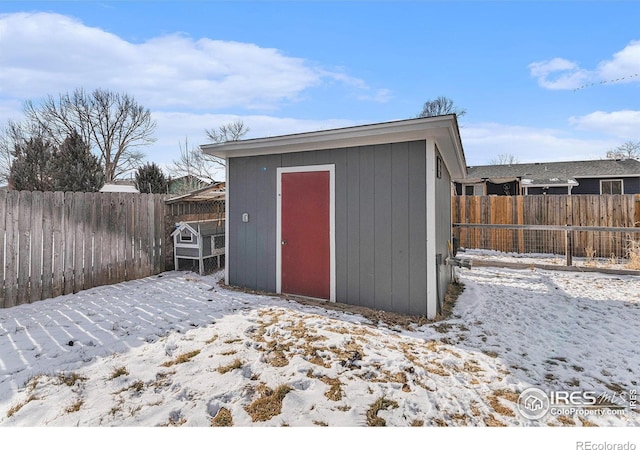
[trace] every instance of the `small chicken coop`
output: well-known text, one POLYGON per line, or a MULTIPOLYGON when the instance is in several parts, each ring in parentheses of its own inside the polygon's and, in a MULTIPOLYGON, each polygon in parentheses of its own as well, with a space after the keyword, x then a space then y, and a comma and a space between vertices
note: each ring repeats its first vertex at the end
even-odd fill
POLYGON ((197 261, 200 275, 205 274, 205 268, 210 268, 213 262, 215 262, 215 267, 219 269, 221 261, 225 254, 225 237, 224 220, 212 220, 210 221, 184 222, 177 223, 175 230, 170 234, 173 238, 174 248, 174 260, 175 270, 181 270, 181 260, 190 262, 192 266, 197 261))

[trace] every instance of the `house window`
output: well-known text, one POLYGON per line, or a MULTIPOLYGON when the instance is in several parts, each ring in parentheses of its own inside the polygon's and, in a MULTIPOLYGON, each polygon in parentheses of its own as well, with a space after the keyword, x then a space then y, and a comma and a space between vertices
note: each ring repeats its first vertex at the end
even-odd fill
POLYGON ((465 191, 464 194, 470 196, 474 195, 474 185, 465 185, 464 187, 465 191))
POLYGON ((600 180, 600 194, 623 194, 623 180, 620 179, 616 180, 600 180))

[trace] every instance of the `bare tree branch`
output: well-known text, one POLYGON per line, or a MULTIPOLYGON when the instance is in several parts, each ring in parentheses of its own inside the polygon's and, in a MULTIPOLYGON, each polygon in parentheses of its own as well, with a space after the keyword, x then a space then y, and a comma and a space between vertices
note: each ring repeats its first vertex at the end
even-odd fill
POLYGON ((628 141, 614 149, 607 151, 606 156, 609 159, 624 159, 622 160, 631 159, 640 160, 640 141, 636 142, 628 141))
POLYGON ((216 130, 212 128, 204 130, 210 141, 217 143, 222 143, 230 141, 235 141, 239 140, 251 130, 246 126, 242 120, 237 120, 228 124, 223 124, 216 130))
POLYGON ((184 145, 180 142, 180 154, 178 160, 173 160, 172 164, 168 168, 169 173, 175 177, 197 177, 211 183, 217 181, 215 178, 218 170, 224 168, 225 162, 221 159, 204 153, 197 147, 189 147, 188 138, 185 137, 184 145))
POLYGON ((440 96, 435 99, 426 101, 423 106, 422 111, 416 116, 419 118, 430 117, 451 114, 455 114, 460 117, 466 114, 466 110, 455 106, 452 100, 444 96, 440 96))
POLYGON ((67 135, 75 131, 79 133, 83 140, 90 143, 93 150, 100 155, 100 163, 104 166, 106 183, 112 181, 119 175, 136 167, 144 156, 136 147, 150 144, 156 140, 153 136, 156 124, 151 118, 150 111, 140 105, 129 95, 98 89, 89 94, 81 89, 77 89, 72 93, 61 94, 57 99, 50 95, 37 105, 30 101, 26 102, 24 110, 27 123, 36 124, 45 131, 56 144, 60 145, 67 135))
POLYGON ((490 160, 490 164, 493 165, 507 165, 518 164, 519 162, 518 158, 515 156, 511 154, 499 154, 494 158, 490 160))

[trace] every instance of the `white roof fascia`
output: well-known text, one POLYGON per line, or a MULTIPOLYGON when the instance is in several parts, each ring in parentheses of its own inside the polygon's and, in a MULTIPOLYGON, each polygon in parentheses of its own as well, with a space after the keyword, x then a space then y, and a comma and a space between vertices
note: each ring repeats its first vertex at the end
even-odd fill
POLYGON ((393 143, 433 139, 436 143, 447 167, 453 178, 464 178, 466 174, 466 163, 455 115, 447 115, 425 118, 404 120, 329 130, 228 142, 223 144, 206 144, 199 146, 204 153, 223 158, 278 154, 393 143))
POLYGON ((177 227, 171 234, 171 236, 174 236, 184 229, 188 229, 193 234, 198 236, 199 232, 190 226, 188 223, 184 222, 180 222, 177 227))
POLYGON ((574 176, 574 178, 629 178, 640 177, 640 174, 616 174, 614 175, 586 175, 574 176))

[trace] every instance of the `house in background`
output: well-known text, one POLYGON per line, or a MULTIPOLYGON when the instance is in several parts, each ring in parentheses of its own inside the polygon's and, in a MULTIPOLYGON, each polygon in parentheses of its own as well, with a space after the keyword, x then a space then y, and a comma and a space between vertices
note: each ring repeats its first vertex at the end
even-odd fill
POLYGON ((226 159, 226 245, 225 279, 227 284, 263 291, 290 294, 433 318, 441 307, 453 271, 447 264, 452 239, 451 212, 452 178, 464 179, 466 165, 456 117, 448 115, 265 138, 201 145, 203 152, 226 159))
POLYGON ((115 180, 111 183, 104 184, 102 188, 98 191, 105 193, 140 193, 136 187, 134 181, 130 179, 123 179, 121 180, 115 180))
POLYGON ((467 168, 467 178, 455 181, 456 195, 547 195, 558 194, 564 195, 583 194, 640 194, 640 161, 631 159, 623 160, 605 160, 555 162, 520 164, 475 166, 467 168))
POLYGON ((193 191, 205 188, 212 184, 211 182, 203 178, 193 175, 183 176, 169 179, 168 184, 168 195, 183 195, 193 191))

